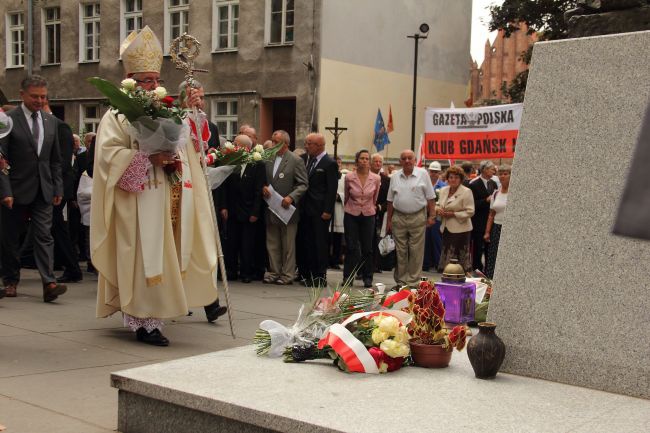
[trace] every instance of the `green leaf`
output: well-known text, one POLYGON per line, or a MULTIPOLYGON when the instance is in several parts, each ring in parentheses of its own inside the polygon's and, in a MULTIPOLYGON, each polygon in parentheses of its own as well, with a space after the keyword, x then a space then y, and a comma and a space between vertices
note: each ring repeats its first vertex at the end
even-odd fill
POLYGON ((132 122, 141 117, 146 116, 146 113, 143 107, 121 91, 122 90, 111 82, 98 77, 91 77, 86 80, 97 88, 103 95, 107 97, 111 106, 115 108, 131 122, 132 122))

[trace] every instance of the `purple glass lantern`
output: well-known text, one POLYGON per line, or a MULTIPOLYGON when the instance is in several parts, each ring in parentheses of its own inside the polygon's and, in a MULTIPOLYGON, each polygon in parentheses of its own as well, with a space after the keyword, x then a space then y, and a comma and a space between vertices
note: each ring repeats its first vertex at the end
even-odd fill
POLYGON ((452 323, 466 323, 474 320, 475 308, 476 286, 473 282, 459 283, 437 282, 434 285, 438 291, 446 309, 444 321, 452 323))

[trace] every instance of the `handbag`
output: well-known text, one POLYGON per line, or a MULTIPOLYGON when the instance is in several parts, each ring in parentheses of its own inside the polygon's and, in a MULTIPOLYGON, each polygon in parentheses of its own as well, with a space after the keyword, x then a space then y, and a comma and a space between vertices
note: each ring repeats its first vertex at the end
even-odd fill
POLYGON ((390 234, 385 236, 379 241, 378 247, 379 251, 382 256, 385 256, 389 254, 395 250, 395 244, 394 240, 390 234))

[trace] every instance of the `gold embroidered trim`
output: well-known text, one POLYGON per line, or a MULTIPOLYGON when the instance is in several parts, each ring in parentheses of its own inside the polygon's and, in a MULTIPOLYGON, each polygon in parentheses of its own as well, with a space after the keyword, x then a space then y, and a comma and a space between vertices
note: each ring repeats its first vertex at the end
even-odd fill
POLYGON ((146 278, 146 283, 147 287, 150 287, 158 285, 162 283, 162 274, 152 277, 146 278))
POLYGON ((173 231, 176 232, 176 231, 180 217, 181 208, 180 207, 181 204, 182 186, 180 182, 178 182, 171 185, 170 191, 171 205, 171 218, 173 231))

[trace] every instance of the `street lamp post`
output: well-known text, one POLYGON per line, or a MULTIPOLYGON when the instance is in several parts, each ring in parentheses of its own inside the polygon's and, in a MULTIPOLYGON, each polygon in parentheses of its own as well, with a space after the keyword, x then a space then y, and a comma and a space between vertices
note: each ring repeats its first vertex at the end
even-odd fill
POLYGON ((415 134, 416 112, 417 109, 416 104, 417 80, 417 72, 418 50, 418 43, 420 39, 427 39, 427 35, 429 31, 429 27, 427 23, 422 23, 419 28, 420 32, 425 34, 416 33, 413 35, 408 35, 407 38, 414 39, 414 62, 413 85, 413 93, 412 116, 411 141, 411 150, 414 151, 415 149, 415 134))

